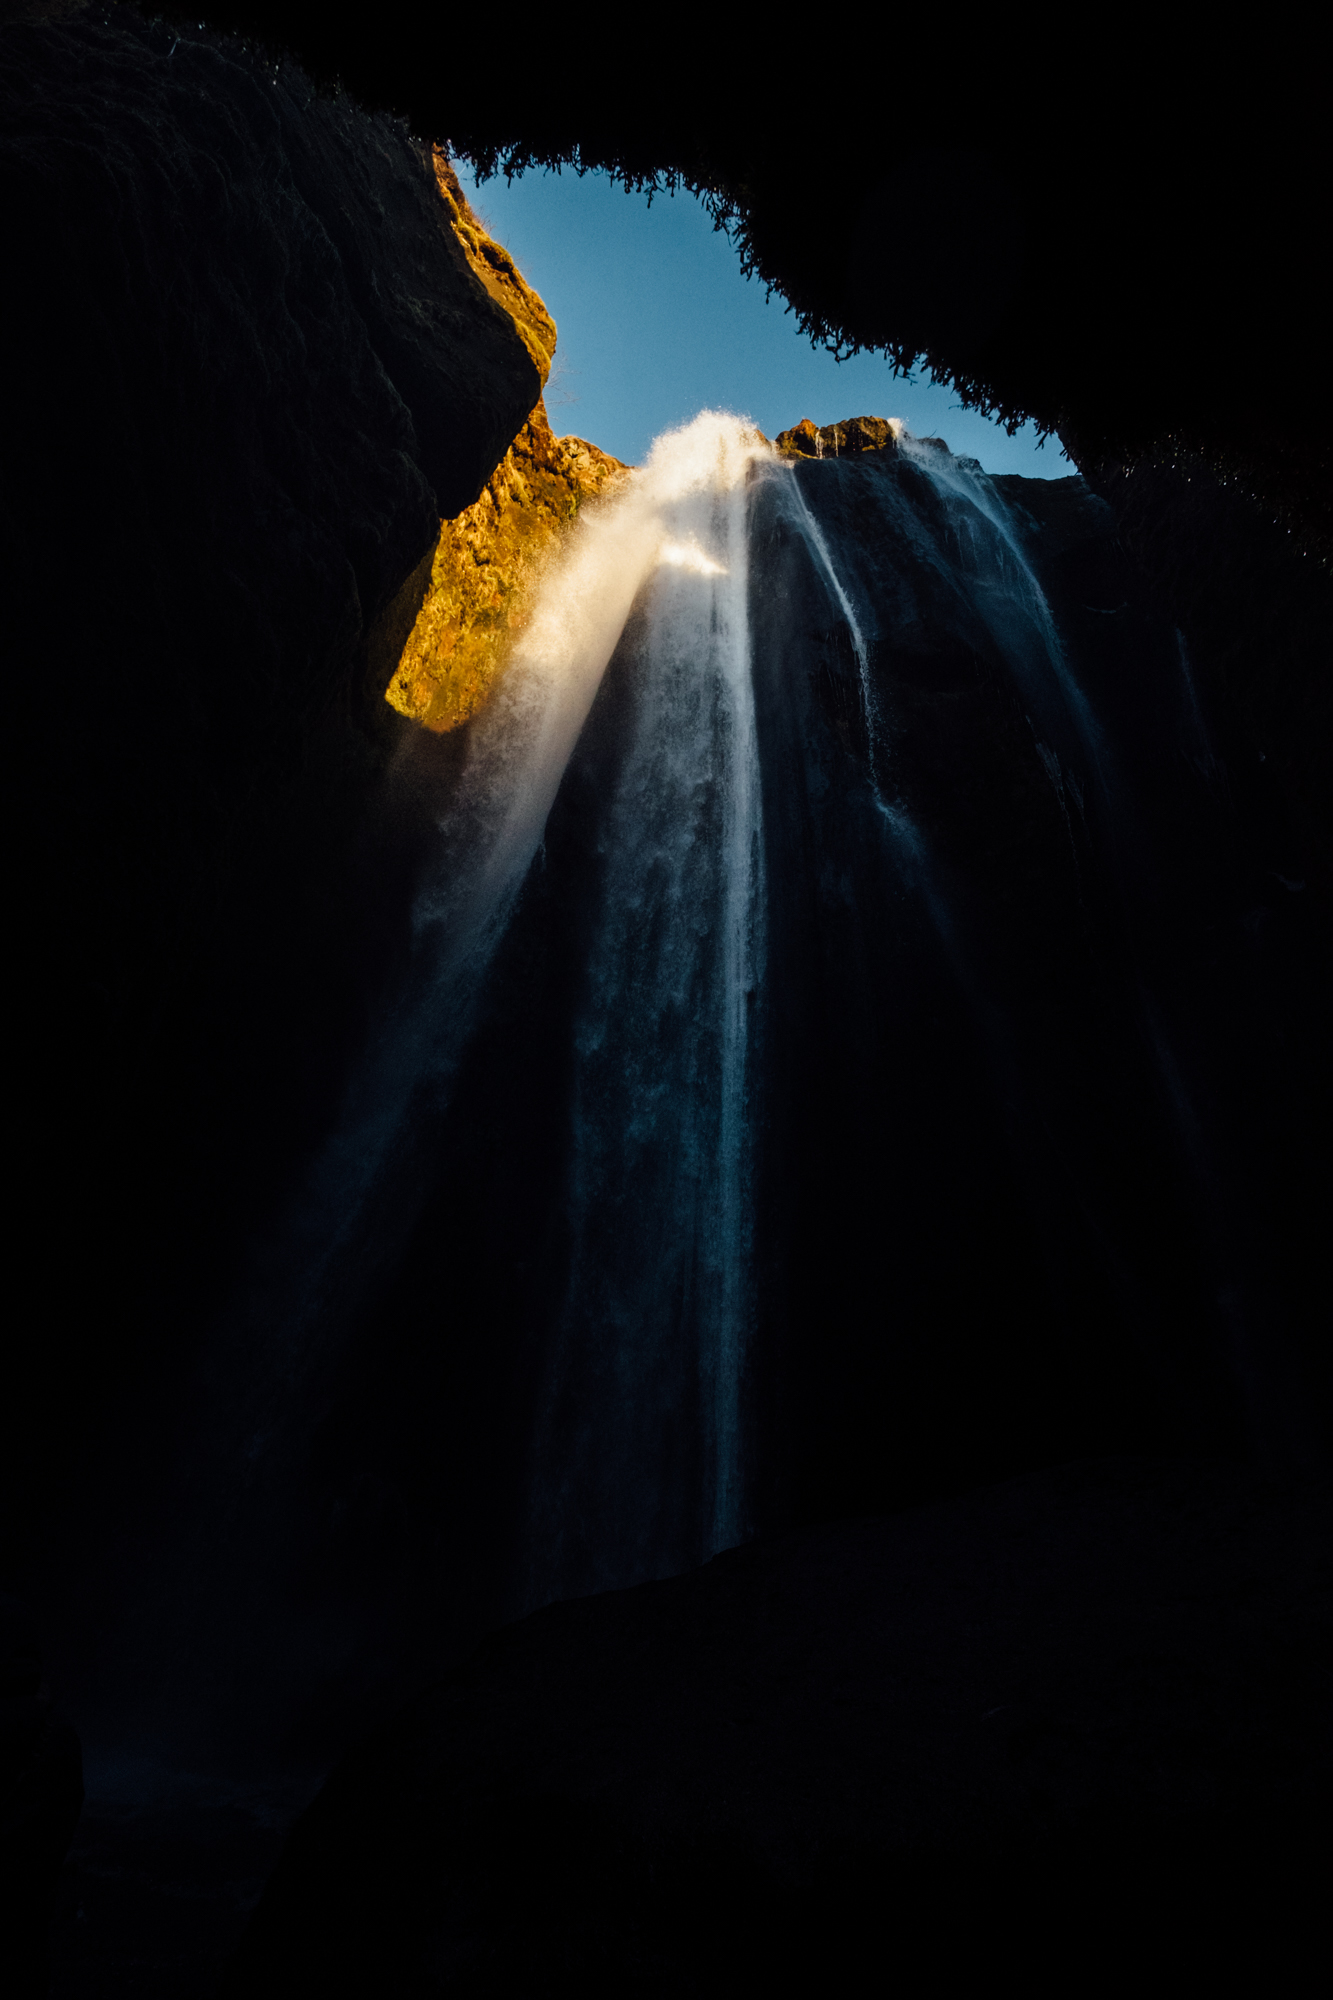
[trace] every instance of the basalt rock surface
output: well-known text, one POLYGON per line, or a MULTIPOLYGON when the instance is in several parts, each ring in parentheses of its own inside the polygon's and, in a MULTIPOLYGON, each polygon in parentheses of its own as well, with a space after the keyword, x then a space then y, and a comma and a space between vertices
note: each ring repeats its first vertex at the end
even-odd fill
POLYGON ((4 437, 3 544, 12 798, 22 832, 13 913, 22 1013, 14 1031, 30 1090, 18 1133, 20 1288, 32 1303, 5 1383, 3 1460, 14 1575, 35 1552, 93 1439, 115 1438, 101 1480, 114 1511, 163 1449, 161 1407, 201 1319, 224 1294, 246 1222, 321 1120, 382 973, 411 875, 411 826, 366 830, 366 813, 402 727, 367 680, 367 635, 438 538, 441 518, 473 504, 540 397, 543 307, 484 244, 463 239, 427 149, 394 120, 366 117, 345 96, 318 96, 303 73, 191 26, 169 31, 122 9, 33 9, 0 29, 4 268, 11 412, 4 437))

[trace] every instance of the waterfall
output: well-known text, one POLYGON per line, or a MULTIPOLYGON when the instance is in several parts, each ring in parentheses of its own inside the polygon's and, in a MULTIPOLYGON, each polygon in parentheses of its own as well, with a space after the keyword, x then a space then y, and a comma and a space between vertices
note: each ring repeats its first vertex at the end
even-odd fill
MULTIPOLYGON (((867 740, 867 757, 871 786, 876 803, 882 812, 887 812, 877 772, 876 748, 881 726, 871 677, 867 643, 851 601, 834 565, 827 542, 800 489, 793 466, 789 470, 787 487, 800 529, 822 569, 833 597, 845 621, 857 663, 867 740)), ((822 460, 822 441, 817 438, 817 456, 822 460)))
POLYGON ((895 451, 785 463, 739 418, 710 412, 658 440, 643 467, 578 520, 534 591, 497 693, 441 760, 450 776, 425 837, 409 969, 240 1305, 217 1331, 203 1374, 207 1412, 169 1562, 171 1616, 196 1621, 202 1676, 222 1645, 288 1658, 295 1705, 307 1674, 335 1701, 396 1649, 427 1672, 501 1620, 553 1601, 675 1574, 774 1527, 885 1509, 1035 1460, 1230 1438, 1231 1371, 1261 1373, 1248 1345, 1249 1253, 1227 1254, 1237 1202, 1216 1144, 1215 1080, 1236 1039, 1188 1032, 1215 982, 1189 928, 1198 871, 1157 774, 1178 728, 1190 778, 1216 813, 1221 793, 1181 642, 1104 615, 1083 556, 1072 590, 1058 555, 1071 518, 1101 533, 1091 496, 1015 490, 905 435, 895 451), (1150 860, 1160 852, 1182 886, 1160 921, 1150 860), (215 1606, 190 1609, 193 1577, 218 1578, 215 1606))
POLYGON ((570 1250, 566 1298, 553 1316, 538 1404, 531 1592, 538 1598, 679 1568, 740 1540, 747 1527, 740 1408, 749 1310, 751 1044, 763 953, 763 863, 748 614, 747 489, 752 467, 772 456, 750 425, 709 411, 661 439, 619 494, 584 516, 539 584, 498 693, 470 728, 465 764, 439 817, 435 850, 415 906, 411 971, 349 1087, 333 1130, 261 1256, 239 1316, 249 1343, 241 1456, 280 1480, 302 1457, 310 1410, 358 1312, 397 1265, 431 1191, 435 1152, 485 1001, 493 966, 540 850, 551 807, 613 653, 632 657, 633 723, 604 823, 604 889, 590 941, 583 1004, 573 1025, 574 1072, 564 1201, 570 1250))
POLYGON ((489 967, 540 842, 551 803, 640 583, 658 559, 664 538, 658 479, 649 467, 616 506, 589 510, 546 575, 496 696, 470 728, 464 769, 439 818, 435 847, 413 915, 413 954, 408 974, 349 1084, 332 1131, 261 1252, 240 1316, 257 1331, 255 1407, 264 1402, 245 1450, 255 1457, 282 1420, 277 1413, 408 1239, 425 1184, 416 1141, 444 1112, 475 1022, 489 967))
POLYGON ((738 1542, 747 1528, 740 1397, 749 1315, 752 1038, 764 952, 760 790, 749 638, 747 524, 749 471, 769 455, 740 421, 710 412, 657 442, 628 507, 649 514, 658 540, 623 647, 631 725, 602 827, 603 883, 582 1001, 574 1026, 575 1066, 568 1199, 571 1268, 549 1358, 536 1453, 534 1597, 661 1575, 738 1542))

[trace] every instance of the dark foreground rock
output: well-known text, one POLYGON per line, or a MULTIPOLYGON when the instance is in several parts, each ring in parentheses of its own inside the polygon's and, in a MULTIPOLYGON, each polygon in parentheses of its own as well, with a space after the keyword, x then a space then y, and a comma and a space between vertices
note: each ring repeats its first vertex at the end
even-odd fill
MULTIPOLYGON (((169 30, 122 9, 53 10, 0 26, 0 172, 10 416, 0 457, 0 595, 4 608, 9 793, 21 832, 8 911, 25 1079, 18 1129, 20 1288, 37 1302, 13 1346, 0 1423, 0 1494, 23 1589, 84 1466, 83 1512, 101 1514, 127 1460, 155 1464, 156 1442, 127 1449, 116 1409, 191 1361, 196 1331, 225 1292, 249 1219, 324 1118, 373 999, 406 894, 397 831, 367 859, 366 819, 401 727, 364 678, 369 633, 452 514, 473 501, 538 399, 542 377, 511 315, 475 273, 442 201, 430 154, 398 121, 365 117, 346 97, 318 96, 306 76, 191 25, 169 30), (87 1501, 87 1454, 117 1433, 99 1500, 87 1501)), ((159 1440, 170 1427, 155 1404, 142 1436, 159 1440)))
POLYGON ((24 1605, 0 1595, 0 1986, 10 2000, 41 2000, 49 1988, 49 1930, 55 1878, 77 1823, 83 1799, 81 1747, 74 1731, 54 1708, 39 1651, 35 1622, 24 1605))
POLYGON ((50 2000, 214 2000, 225 1961, 235 1952, 292 1824, 316 1787, 304 1774, 270 1773, 257 1781, 172 1770, 132 1757, 94 1758, 87 1767, 87 1797, 55 1890, 51 1935, 50 2000))
POLYGON ((895 1518, 837 1526, 738 1551, 680 1579, 553 1607, 504 1632, 345 1762, 299 1824, 230 1973, 230 1995, 685 1993, 837 1989, 859 1968, 916 1992, 925 1967, 936 1991, 967 1969, 1093 1992, 1106 1974, 1159 1978, 1262 1965, 1274 1991, 1315 1972, 1329 1948, 1318 1921, 1327 1874, 1333 1647, 1326 1500, 1275 1488, 1254 1473, 1218 1464, 1113 1460, 1071 1466, 895 1518))

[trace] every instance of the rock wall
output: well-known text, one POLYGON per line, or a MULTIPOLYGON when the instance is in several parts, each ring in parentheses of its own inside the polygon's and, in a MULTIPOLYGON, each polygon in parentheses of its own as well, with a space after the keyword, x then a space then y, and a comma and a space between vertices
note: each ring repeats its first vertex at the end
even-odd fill
POLYGON ((20 845, 11 902, 24 1088, 17 1130, 19 1290, 30 1303, 2 1403, 11 1575, 42 1549, 52 1511, 73 1495, 73 1468, 119 1494, 160 1449, 161 1409, 198 1326, 226 1293, 243 1232, 322 1119, 384 972, 412 867, 412 815, 370 830, 366 816, 401 727, 367 679, 368 634, 436 540, 441 519, 473 504, 540 395, 540 304, 461 238, 430 154, 403 126, 316 91, 302 72, 194 27, 171 31, 117 7, 7 21, 0 33, 2 220, 11 398, 0 505, 12 795, 20 845))
POLYGON ((819 428, 808 418, 776 436, 775 447, 783 457, 839 457, 892 448, 896 443, 901 426, 897 420, 868 417, 859 417, 819 428))
POLYGON ((1133 600, 1174 631, 1218 758, 1213 780, 1228 803, 1244 865, 1243 929, 1247 947, 1224 986, 1237 1009, 1252 1008, 1261 985, 1268 993, 1237 1074, 1234 1098, 1250 1129, 1245 1152, 1253 1182, 1248 1228, 1285 1249, 1275 1268, 1287 1341, 1327 1440, 1333 1433, 1333 1349, 1327 1337, 1325 1236, 1330 1189, 1327 1136, 1333 1121, 1333 1069, 1326 1027, 1333 1001, 1333 784, 1333 686, 1329 672, 1329 635, 1333 628, 1333 574, 1295 543, 1287 524, 1198 457, 1162 455, 1130 467, 1105 460, 1090 469, 1089 483, 1111 506, 1133 600))
POLYGON ((543 403, 538 404, 475 504, 441 525, 423 595, 416 576, 402 593, 406 606, 416 597, 420 604, 385 693, 392 708, 437 733, 457 728, 482 706, 502 674, 509 644, 526 620, 532 588, 582 505, 616 485, 626 469, 618 460, 578 438, 553 436, 543 403))

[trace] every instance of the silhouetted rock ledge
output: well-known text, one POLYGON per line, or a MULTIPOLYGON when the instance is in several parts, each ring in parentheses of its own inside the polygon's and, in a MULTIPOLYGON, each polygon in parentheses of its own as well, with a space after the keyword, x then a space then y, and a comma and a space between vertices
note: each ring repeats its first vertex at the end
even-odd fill
POLYGON ((1333 1764, 1328 1686, 1333 1647, 1327 1501, 1268 1486, 1256 1473, 1222 1465, 1108 1460, 1058 1469, 897 1517, 835 1526, 732 1552, 686 1577, 550 1608, 503 1632, 343 1764, 297 1828, 229 1976, 228 1994, 694 1994, 785 1989, 875 1965, 885 1978, 928 1953, 935 1991, 960 1967, 1049 1972, 1061 1991, 1095 1991, 1113 1965, 1237 1969, 1252 1949, 1278 1991, 1284 1971, 1329 1948, 1316 1923, 1329 1842, 1324 1808, 1333 1764))

